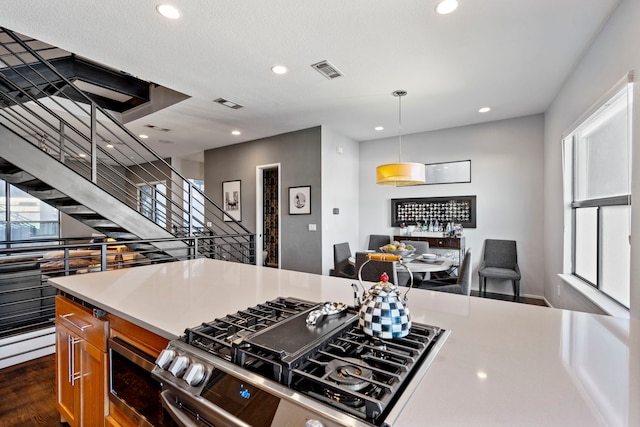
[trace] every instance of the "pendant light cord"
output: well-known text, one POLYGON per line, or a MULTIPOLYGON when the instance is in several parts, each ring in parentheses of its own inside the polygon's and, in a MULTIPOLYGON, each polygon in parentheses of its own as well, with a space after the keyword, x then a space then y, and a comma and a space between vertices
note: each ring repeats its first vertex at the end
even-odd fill
POLYGON ((398 95, 399 101, 399 163, 403 162, 402 161, 401 159, 402 157, 402 108, 401 104, 402 96, 401 94, 398 95))

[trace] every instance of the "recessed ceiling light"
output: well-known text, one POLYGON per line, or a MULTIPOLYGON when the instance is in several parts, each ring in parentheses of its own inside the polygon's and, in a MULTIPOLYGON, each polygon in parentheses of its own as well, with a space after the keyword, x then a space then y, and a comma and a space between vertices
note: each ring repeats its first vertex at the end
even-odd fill
POLYGON ((87 155, 84 153, 79 153, 78 156, 82 158, 85 158, 87 155))
POLYGON ((374 128, 374 130, 379 131, 385 130, 384 129, 384 127, 380 126, 378 126, 374 128))
POLYGON ((143 139, 147 139, 148 137, 148 135, 142 134, 141 135, 140 133, 139 138, 143 139))
POLYGON ((282 65, 274 65, 271 69, 272 72, 276 74, 284 74, 288 71, 286 67, 282 65))
POLYGON ((491 111, 491 108, 489 107, 483 107, 479 109, 478 112, 483 113, 485 113, 491 111))
POLYGON ((456 10, 458 6, 458 1, 456 0, 442 0, 437 4, 435 9, 437 13, 442 14, 448 14, 456 10))
POLYGON ((239 135, 242 133, 238 130, 233 130, 231 133, 234 135, 239 135))
POLYGON ((175 7, 171 5, 165 4, 161 4, 156 7, 157 12, 161 14, 163 16, 169 19, 177 19, 181 17, 181 13, 180 10, 175 7))
POLYGON ((114 148, 114 145, 110 143, 109 143, 105 145, 107 146, 105 147, 110 148, 114 148))

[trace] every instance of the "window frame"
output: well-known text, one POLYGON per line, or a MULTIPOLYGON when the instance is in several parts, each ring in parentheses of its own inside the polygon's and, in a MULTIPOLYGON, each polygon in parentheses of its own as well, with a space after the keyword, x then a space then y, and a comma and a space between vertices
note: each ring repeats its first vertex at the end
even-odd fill
POLYGON ((139 213, 161 227, 166 228, 169 220, 168 215, 168 209, 167 202, 168 198, 166 181, 164 180, 146 183, 146 182, 136 184, 137 192, 137 209, 139 213), (147 216, 143 211, 144 205, 142 199, 142 195, 143 193, 150 197, 151 202, 150 207, 151 216, 147 216), (157 188, 158 184, 164 186, 165 193, 159 192, 157 188), (159 201, 157 195, 160 194, 165 199, 163 203, 159 201), (152 194, 148 194, 142 187, 149 187, 152 194), (160 213, 158 206, 163 207, 165 211, 160 213), (165 216, 161 218, 163 214, 165 216))
MULTIPOLYGON (((30 220, 12 220, 11 209, 12 188, 20 189, 19 188, 6 181, 0 179, 0 186, 3 186, 5 191, 5 204, 0 221, 4 226, 4 235, 0 236, 0 241, 7 243, 0 245, 0 249, 9 249, 15 247, 20 247, 33 245, 29 243, 25 243, 25 241, 33 240, 35 242, 44 239, 60 239, 60 211, 57 209, 49 205, 50 208, 55 210, 57 218, 56 220, 49 219, 40 221, 30 220), (56 224, 57 232, 55 236, 41 236, 31 239, 12 239, 12 224, 56 224), (18 243, 11 243, 13 242, 20 242, 18 243)), ((36 197, 26 193, 28 197, 30 197, 36 200, 40 203, 45 203, 36 197)))
MULTIPOLYGON (((622 80, 602 97, 599 102, 581 117, 563 139, 563 156, 567 156, 563 162, 564 167, 568 167, 570 171, 565 171, 566 182, 564 188, 565 209, 569 211, 569 216, 565 215, 565 225, 570 231, 570 238, 565 237, 565 245, 569 243, 568 252, 570 264, 565 263, 564 271, 570 271, 570 275, 592 288, 596 289, 599 293, 622 308, 629 310, 628 306, 603 290, 603 259, 604 236, 603 231, 603 208, 614 206, 629 206, 629 219, 631 215, 631 155, 631 140, 633 117, 633 76, 631 73, 622 80), (629 183, 627 194, 586 199, 576 201, 578 160, 577 146, 580 142, 578 136, 581 131, 587 126, 591 126, 596 119, 596 115, 602 115, 606 106, 619 95, 622 91, 626 91, 627 105, 627 135, 629 183), (577 238, 576 223, 577 210, 583 208, 596 208, 596 282, 596 284, 576 273, 577 238)), ((629 277, 628 285, 630 291, 631 281, 629 277)), ((628 259, 629 265, 632 259, 628 259)), ((631 231, 629 226, 629 236, 631 231)))

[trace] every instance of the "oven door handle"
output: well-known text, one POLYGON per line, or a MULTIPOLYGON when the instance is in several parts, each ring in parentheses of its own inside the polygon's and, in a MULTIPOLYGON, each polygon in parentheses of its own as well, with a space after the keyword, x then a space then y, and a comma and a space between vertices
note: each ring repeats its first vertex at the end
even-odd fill
POLYGON ((183 412, 193 412, 185 407, 183 410, 182 404, 177 402, 172 398, 170 389, 166 389, 160 393, 162 405, 170 414, 174 420, 183 427, 200 427, 203 425, 219 425, 217 424, 210 424, 215 421, 220 422, 231 427, 253 427, 214 405, 209 404, 205 401, 199 398, 193 398, 187 395, 180 395, 188 404, 190 400, 193 400, 193 406, 197 407, 199 402, 214 413, 220 419, 216 420, 206 420, 204 417, 202 424, 196 424, 193 420, 197 421, 200 415, 195 413, 191 418, 183 412))
POLYGON ((151 356, 132 346, 124 341, 117 338, 109 338, 108 343, 109 348, 124 356, 129 360, 148 372, 152 371, 155 365, 155 363, 150 360, 152 356, 151 356))
POLYGON ((172 401, 168 394, 168 389, 160 393, 162 406, 168 411, 173 419, 182 427, 197 427, 188 416, 181 411, 172 401))

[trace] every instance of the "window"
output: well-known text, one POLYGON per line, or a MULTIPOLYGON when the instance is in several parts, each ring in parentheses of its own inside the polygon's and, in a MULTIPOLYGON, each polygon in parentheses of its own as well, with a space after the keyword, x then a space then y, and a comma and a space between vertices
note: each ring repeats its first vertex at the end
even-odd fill
MULTIPOLYGON (((35 240, 46 238, 59 238, 59 211, 36 198, 12 185, 0 180, 0 241, 35 240)), ((0 249, 9 246, 24 246, 28 244, 1 244, 0 249)))
POLYGON ((166 187, 164 180, 163 182, 159 182, 146 184, 138 184, 138 198, 139 202, 138 209, 143 215, 162 227, 166 227, 167 221, 167 210, 166 187))
POLYGON ((204 227, 204 180, 189 179, 188 181, 184 181, 183 188, 183 207, 184 211, 183 216, 183 224, 188 233, 202 230, 204 227), (191 186, 195 187, 198 190, 194 191, 191 186), (191 210, 189 207, 191 204, 191 210))
POLYGON ((567 174, 572 185, 565 187, 565 198, 568 202, 571 242, 571 273, 616 301, 628 308, 630 303, 630 227, 631 209, 630 198, 632 90, 630 84, 625 84, 619 89, 585 120, 564 140, 564 148, 567 174))

